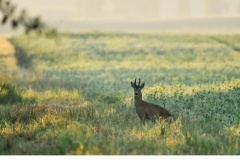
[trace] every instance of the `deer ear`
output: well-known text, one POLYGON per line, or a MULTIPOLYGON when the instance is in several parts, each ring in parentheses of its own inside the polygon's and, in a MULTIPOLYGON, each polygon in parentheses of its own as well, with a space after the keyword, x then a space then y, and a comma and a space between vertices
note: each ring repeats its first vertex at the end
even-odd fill
POLYGON ((140 86, 141 89, 144 88, 145 83, 141 83, 143 84, 140 86))
POLYGON ((131 82, 131 86, 134 88, 136 87, 134 86, 133 82, 131 82))

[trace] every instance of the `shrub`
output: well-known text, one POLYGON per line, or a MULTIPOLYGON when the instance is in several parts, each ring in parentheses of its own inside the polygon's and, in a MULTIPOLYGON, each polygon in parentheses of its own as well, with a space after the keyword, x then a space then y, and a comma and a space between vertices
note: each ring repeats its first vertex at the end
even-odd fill
POLYGON ((1 80, 0 85, 0 104, 13 103, 22 102, 23 98, 22 98, 20 90, 16 88, 13 84, 12 84, 5 82, 7 81, 1 80))

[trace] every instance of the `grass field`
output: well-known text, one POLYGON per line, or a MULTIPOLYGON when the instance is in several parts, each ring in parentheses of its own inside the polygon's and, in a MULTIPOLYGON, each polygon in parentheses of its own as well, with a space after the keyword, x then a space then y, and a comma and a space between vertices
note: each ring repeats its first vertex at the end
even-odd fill
POLYGON ((181 34, 98 32, 66 33, 62 33, 55 38, 40 37, 35 35, 20 35, 9 38, 15 48, 16 54, 0 53, 0 150, 0 154, 86 154, 95 155, 101 154, 140 155, 144 154, 153 155, 159 154, 176 155, 200 155, 204 154, 240 155, 240 39, 240 34, 221 35, 181 34), (145 85, 143 92, 143 99, 149 102, 161 105, 172 113, 175 121, 170 124, 162 122, 155 123, 151 122, 141 123, 135 111, 133 93, 130 83, 136 77, 141 78, 145 85))

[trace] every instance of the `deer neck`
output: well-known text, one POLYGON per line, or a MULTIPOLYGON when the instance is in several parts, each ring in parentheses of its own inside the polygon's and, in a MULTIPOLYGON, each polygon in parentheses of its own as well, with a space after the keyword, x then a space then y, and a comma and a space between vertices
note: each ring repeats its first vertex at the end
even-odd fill
POLYGON ((134 94, 135 104, 135 106, 137 106, 142 103, 142 93, 140 91, 139 93, 136 97, 134 94))

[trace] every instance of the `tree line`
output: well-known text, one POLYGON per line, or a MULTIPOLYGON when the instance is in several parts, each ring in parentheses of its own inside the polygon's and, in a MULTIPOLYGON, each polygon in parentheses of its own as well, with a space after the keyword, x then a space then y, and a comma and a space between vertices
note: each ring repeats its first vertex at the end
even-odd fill
POLYGON ((38 31, 36 32, 40 34, 44 31, 50 31, 48 32, 44 32, 47 33, 49 36, 51 32, 51 36, 52 35, 56 33, 56 29, 48 27, 46 23, 43 22, 39 16, 33 17, 28 14, 26 9, 21 9, 20 12, 17 13, 17 6, 9 1, 10 0, 0 0, 0 13, 2 13, 1 25, 5 25, 6 23, 10 23, 12 28, 15 29, 21 26, 25 29, 25 33, 28 33, 32 31, 38 31))

